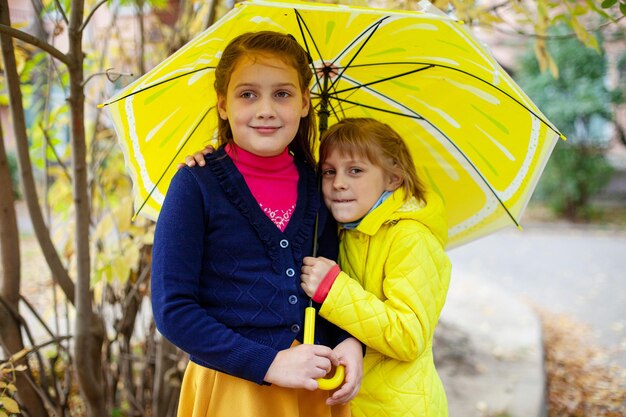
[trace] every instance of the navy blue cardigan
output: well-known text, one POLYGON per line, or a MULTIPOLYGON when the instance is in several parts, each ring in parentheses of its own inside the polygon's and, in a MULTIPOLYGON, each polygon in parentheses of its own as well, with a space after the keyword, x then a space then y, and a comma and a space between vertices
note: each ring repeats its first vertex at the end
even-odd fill
MULTIPOLYGON (((302 342, 304 311, 309 299, 300 287, 300 270, 302 258, 310 254, 316 212, 320 212, 320 255, 336 260, 337 248, 336 225, 322 203, 313 170, 302 162, 296 160, 299 175, 297 204, 287 227, 282 233, 262 211, 231 159, 221 149, 206 157, 206 167, 184 168, 176 173, 169 188, 157 223, 154 242, 151 286, 154 317, 158 330, 171 342, 190 355, 191 360, 201 365, 261 384, 278 351, 288 348, 297 337, 302 342)), ((333 347, 349 335, 318 316, 316 330, 316 342, 333 347)))

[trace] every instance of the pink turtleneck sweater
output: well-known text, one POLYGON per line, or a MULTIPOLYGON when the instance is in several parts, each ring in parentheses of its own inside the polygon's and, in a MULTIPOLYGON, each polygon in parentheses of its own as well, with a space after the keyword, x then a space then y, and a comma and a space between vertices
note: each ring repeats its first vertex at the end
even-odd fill
POLYGON ((262 157, 251 153, 233 144, 229 144, 225 148, 226 153, 230 156, 235 165, 242 175, 249 189, 263 211, 280 230, 284 231, 295 208, 297 197, 298 172, 292 157, 287 149, 277 156, 269 157, 262 157))

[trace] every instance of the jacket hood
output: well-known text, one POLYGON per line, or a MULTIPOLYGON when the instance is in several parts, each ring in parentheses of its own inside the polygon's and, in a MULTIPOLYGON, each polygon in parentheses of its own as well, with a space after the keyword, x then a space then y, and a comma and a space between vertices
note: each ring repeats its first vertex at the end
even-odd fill
POLYGON ((405 219, 414 220, 420 222, 430 229, 444 247, 447 241, 448 235, 447 218, 444 205, 442 200, 438 194, 431 190, 427 190, 425 197, 425 201, 421 202, 411 195, 408 199, 404 190, 401 186, 378 207, 365 216, 356 229, 361 232, 373 236, 384 223, 393 223, 405 219))

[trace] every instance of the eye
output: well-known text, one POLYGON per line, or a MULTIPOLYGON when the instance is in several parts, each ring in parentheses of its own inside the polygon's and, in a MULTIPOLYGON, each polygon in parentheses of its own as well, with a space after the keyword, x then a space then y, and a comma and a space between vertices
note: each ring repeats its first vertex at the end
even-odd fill
POLYGON ((256 97, 255 93, 251 91, 244 91, 240 93, 239 96, 240 97, 244 99, 250 99, 256 97))
POLYGON ((323 177, 327 177, 331 176, 335 174, 335 170, 333 169, 323 169, 321 173, 321 174, 323 177))
POLYGON ((291 92, 284 90, 282 90, 275 93, 275 96, 279 98, 287 98, 291 96, 292 95, 291 92))
POLYGON ((353 175, 356 175, 363 172, 363 169, 362 169, 358 167, 353 167, 349 169, 348 172, 353 175))

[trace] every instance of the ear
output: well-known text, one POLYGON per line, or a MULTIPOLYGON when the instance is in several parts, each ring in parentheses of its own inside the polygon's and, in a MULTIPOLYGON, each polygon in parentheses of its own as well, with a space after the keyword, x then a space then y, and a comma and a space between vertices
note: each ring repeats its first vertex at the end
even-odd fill
POLYGON ((228 120, 228 117, 226 107, 226 99, 223 97, 218 96, 217 107, 219 115, 222 120, 228 120))
POLYGON ((306 89, 302 96, 302 105, 301 118, 308 116, 310 105, 310 93, 309 89, 306 89))
POLYGON ((403 182, 403 178, 399 175, 395 173, 392 173, 387 175, 387 179, 385 189, 385 191, 394 191, 401 186, 403 182))

